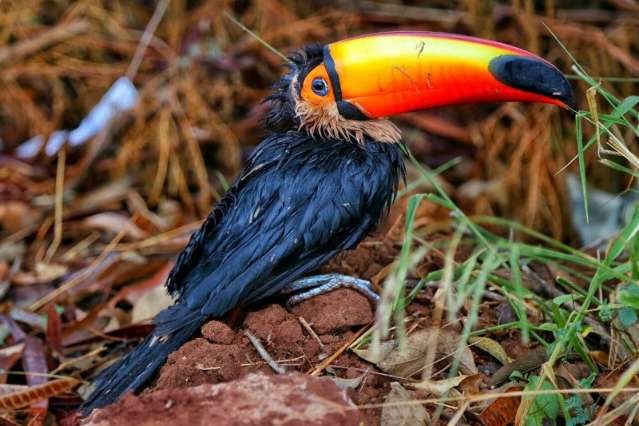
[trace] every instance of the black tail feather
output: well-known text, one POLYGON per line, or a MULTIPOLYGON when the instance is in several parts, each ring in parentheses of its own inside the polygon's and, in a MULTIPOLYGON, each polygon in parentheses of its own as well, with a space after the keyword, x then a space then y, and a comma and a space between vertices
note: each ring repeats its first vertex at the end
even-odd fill
POLYGON ((173 305, 159 314, 155 319, 156 325, 154 332, 150 335, 130 353, 102 372, 94 381, 95 388, 79 409, 80 413, 86 416, 94 409, 102 407, 116 401, 125 394, 131 391, 140 391, 153 377, 157 369, 161 367, 169 355, 187 341, 208 318, 199 313, 190 311, 183 305, 173 305))

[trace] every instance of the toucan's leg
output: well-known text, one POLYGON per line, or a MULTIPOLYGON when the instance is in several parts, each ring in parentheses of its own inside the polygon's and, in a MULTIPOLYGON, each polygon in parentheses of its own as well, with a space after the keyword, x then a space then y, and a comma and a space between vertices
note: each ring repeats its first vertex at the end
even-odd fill
POLYGON ((379 297, 373 290, 369 281, 362 279, 340 274, 327 274, 308 277, 289 283, 280 291, 285 294, 296 293, 289 297, 286 303, 287 309, 303 301, 339 288, 350 288, 358 291, 369 299, 372 303, 378 303, 379 297))

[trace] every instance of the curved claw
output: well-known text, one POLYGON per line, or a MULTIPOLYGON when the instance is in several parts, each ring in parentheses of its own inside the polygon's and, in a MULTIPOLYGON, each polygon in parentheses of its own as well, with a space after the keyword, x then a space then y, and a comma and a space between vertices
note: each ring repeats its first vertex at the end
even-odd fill
POLYGON ((358 291, 370 300, 374 304, 378 303, 379 297, 372 289, 371 283, 367 280, 340 274, 323 274, 304 278, 290 283, 281 290, 282 293, 287 294, 296 293, 289 297, 286 303, 286 307, 290 310, 293 306, 303 301, 339 288, 350 288, 358 291))

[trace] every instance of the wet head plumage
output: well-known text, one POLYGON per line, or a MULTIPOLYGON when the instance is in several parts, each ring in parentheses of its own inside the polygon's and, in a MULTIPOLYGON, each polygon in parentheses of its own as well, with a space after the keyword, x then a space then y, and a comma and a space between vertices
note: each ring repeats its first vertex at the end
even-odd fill
POLYGON ((275 105, 267 116, 266 121, 267 128, 278 131, 283 128, 296 128, 319 140, 326 139, 336 139, 363 144, 366 138, 383 143, 400 143, 401 135, 399 129, 388 119, 368 119, 362 116, 355 118, 345 116, 338 108, 335 92, 336 88, 331 80, 326 62, 325 47, 315 43, 289 56, 288 72, 274 87, 274 93, 266 99, 275 105))

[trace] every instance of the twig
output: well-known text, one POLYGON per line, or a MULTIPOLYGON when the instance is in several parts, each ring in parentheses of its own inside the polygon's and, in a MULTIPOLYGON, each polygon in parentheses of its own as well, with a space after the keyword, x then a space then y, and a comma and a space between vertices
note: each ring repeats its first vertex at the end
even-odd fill
POLYGON ((72 261, 83 252, 86 250, 88 250, 91 245, 100 238, 100 234, 97 232, 93 232, 77 243, 69 249, 63 254, 62 259, 64 262, 68 262, 72 261))
POLYGON ((470 402, 466 401, 461 404, 461 405, 454 415, 450 420, 447 425, 448 426, 454 426, 458 424, 462 417, 466 412, 466 411, 470 404, 470 402))
POLYGON ((313 370, 308 373, 312 376, 317 376, 327 367, 338 357, 349 348, 351 344, 363 334, 370 326, 370 324, 363 327, 356 333, 343 345, 335 352, 331 355, 325 359, 317 366, 313 370))
POLYGON ((207 367, 200 363, 197 363, 196 366, 197 369, 201 371, 216 371, 221 369, 223 367, 218 366, 214 367, 207 367))
POLYGON ((75 358, 69 359, 63 362, 57 367, 51 371, 50 376, 53 377, 58 373, 64 370, 69 367, 98 355, 106 348, 103 346, 101 346, 85 354, 75 358))
MULTIPOLYGON (((300 366, 304 364, 302 363, 294 363, 294 361, 303 360, 305 357, 305 355, 302 355, 292 358, 276 360, 275 362, 279 365, 282 366, 300 366)), ((264 365, 265 363, 264 361, 258 362, 253 362, 249 360, 251 362, 240 364, 240 366, 245 367, 264 365)))
POLYGON ((9 61, 14 61, 34 53, 50 45, 58 43, 84 32, 89 29, 89 23, 86 21, 76 21, 69 24, 56 26, 29 39, 21 41, 11 45, 0 48, 0 64, 9 61))
POLYGON ((57 169, 55 187, 55 202, 54 225, 54 238, 46 253, 45 259, 45 263, 50 263, 50 262, 58 248, 62 239, 63 202, 64 188, 64 179, 66 155, 66 152, 63 148, 58 155, 57 169))
POLYGON ((182 236, 189 235, 198 229, 202 226, 203 220, 198 220, 168 231, 152 236, 140 241, 119 244, 116 248, 119 251, 136 251, 146 249, 162 243, 168 240, 182 236))
MULTIPOLYGON (((126 234, 126 229, 124 227, 104 249, 100 254, 84 271, 63 284, 56 289, 48 293, 40 299, 33 303, 29 308, 30 311, 36 311, 51 302, 57 299, 61 295, 78 285, 96 269, 117 246, 120 241, 126 234)), ((135 214, 132 220, 135 220, 136 216, 135 214)))
POLYGON ((168 7, 170 0, 160 0, 155 9, 153 14, 146 27, 142 36, 126 73, 127 78, 132 81, 136 74, 143 60, 146 49, 151 41, 156 30, 163 17, 165 12, 168 7))
POLYGON ((244 31, 246 32, 255 39, 261 44, 284 60, 287 63, 291 63, 291 60, 271 45, 258 35, 244 25, 231 14, 224 10, 223 14, 230 20, 244 31))
POLYGON ((619 418, 625 415, 627 419, 623 426, 635 424, 634 421, 639 404, 639 393, 631 398, 622 403, 614 409, 607 412, 603 410, 599 410, 599 414, 592 422, 587 424, 586 426, 604 426, 612 424, 621 424, 619 418))
MULTIPOLYGON (((354 409, 372 409, 390 407, 431 404, 440 404, 450 402, 467 401, 473 403, 484 401, 488 401, 500 398, 528 397, 532 396, 555 395, 592 394, 596 393, 605 394, 609 394, 617 390, 614 388, 587 388, 577 389, 570 388, 566 389, 543 389, 539 390, 503 392, 492 392, 449 397, 404 400, 404 401, 364 404, 354 407, 354 409)), ((618 392, 627 393, 635 393, 639 392, 639 387, 623 388, 618 392)))
POLYGON ((325 347, 319 337, 314 331, 311 326, 304 318, 300 316, 298 320, 305 329, 318 343, 323 353, 325 351, 325 347))
POLYGON ((467 18, 468 13, 454 10, 439 8, 430 8, 418 6, 409 6, 402 4, 393 4, 381 3, 370 1, 353 2, 356 5, 354 9, 359 13, 367 16, 383 18, 391 21, 400 20, 404 20, 424 22, 435 22, 446 25, 454 25, 467 18))
POLYGON ((263 346, 257 337, 255 337, 249 330, 245 330, 245 334, 249 339, 256 349, 258 353, 262 358, 272 369, 275 373, 280 374, 286 374, 286 369, 278 364, 270 355, 263 346))

